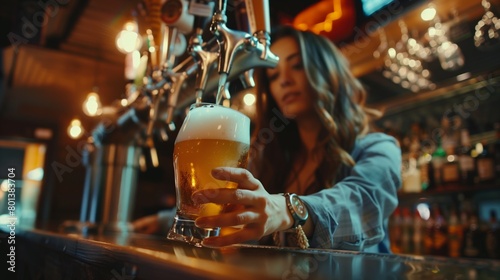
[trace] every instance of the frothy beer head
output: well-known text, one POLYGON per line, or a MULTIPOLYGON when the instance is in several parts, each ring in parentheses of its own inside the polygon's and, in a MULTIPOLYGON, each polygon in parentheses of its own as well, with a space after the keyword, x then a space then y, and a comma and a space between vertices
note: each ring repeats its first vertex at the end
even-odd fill
POLYGON ((249 144, 250 140, 249 133, 250 119, 244 114, 232 109, 218 105, 210 104, 192 105, 189 113, 186 117, 179 133, 176 139, 176 143, 178 142, 197 139, 214 139, 229 140, 249 144))

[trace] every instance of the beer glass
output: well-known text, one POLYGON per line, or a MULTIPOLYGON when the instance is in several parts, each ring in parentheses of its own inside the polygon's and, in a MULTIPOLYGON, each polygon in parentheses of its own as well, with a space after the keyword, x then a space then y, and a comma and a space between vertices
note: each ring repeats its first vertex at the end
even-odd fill
POLYGON ((186 242, 201 247, 201 242, 204 238, 219 235, 220 228, 199 228, 195 226, 194 221, 197 217, 216 215, 223 211, 224 206, 212 203, 194 203, 190 197, 195 191, 205 189, 213 189, 210 195, 217 196, 217 190, 223 188, 236 188, 237 184, 232 182, 217 180, 211 176, 211 169, 218 167, 237 167, 246 168, 247 164, 250 141, 250 119, 245 115, 237 111, 223 106, 207 103, 192 104, 190 109, 181 127, 175 142, 174 148, 173 161, 175 177, 176 199, 176 205, 177 209, 173 224, 167 236, 168 239, 186 242))

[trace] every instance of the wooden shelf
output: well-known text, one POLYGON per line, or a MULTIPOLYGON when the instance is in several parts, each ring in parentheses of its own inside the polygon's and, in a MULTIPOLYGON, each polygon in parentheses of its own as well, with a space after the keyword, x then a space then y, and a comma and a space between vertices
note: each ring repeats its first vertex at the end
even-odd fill
POLYGON ((450 195, 454 195, 462 193, 467 194, 482 192, 487 192, 492 191, 500 193, 500 184, 492 182, 494 183, 488 183, 476 185, 467 186, 461 185, 452 185, 440 187, 437 189, 424 191, 416 193, 411 193, 399 192, 398 196, 400 200, 414 200, 432 197, 445 196, 450 195))
POLYGON ((485 88, 492 94, 494 94, 493 86, 495 86, 500 83, 500 70, 495 70, 497 71, 486 72, 464 81, 459 82, 455 81, 450 81, 448 85, 440 87, 437 89, 425 92, 420 92, 416 94, 411 94, 392 99, 392 100, 370 105, 372 107, 383 112, 385 116, 396 115, 403 112, 411 110, 418 107, 428 106, 432 103, 459 96, 485 88))

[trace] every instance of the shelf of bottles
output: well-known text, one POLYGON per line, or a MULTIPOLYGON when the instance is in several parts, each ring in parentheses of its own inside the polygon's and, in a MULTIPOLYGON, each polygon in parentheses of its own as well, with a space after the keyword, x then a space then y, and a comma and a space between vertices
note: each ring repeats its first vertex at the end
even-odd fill
POLYGON ((391 217, 389 222, 391 246, 394 253, 421 255, 434 255, 454 257, 500 259, 500 115, 498 111, 500 107, 500 86, 497 82, 488 87, 450 95, 435 102, 415 103, 406 110, 391 114, 376 122, 383 131, 396 137, 401 145, 403 162, 402 167, 403 184, 399 192, 399 205, 391 217))

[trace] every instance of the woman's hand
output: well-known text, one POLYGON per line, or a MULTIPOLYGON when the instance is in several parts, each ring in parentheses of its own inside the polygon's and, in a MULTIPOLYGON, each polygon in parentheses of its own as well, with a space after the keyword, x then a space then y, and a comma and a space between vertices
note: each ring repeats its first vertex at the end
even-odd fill
POLYGON ((253 177, 251 173, 245 169, 239 168, 221 167, 212 170, 212 176, 216 179, 230 181, 237 183, 238 189, 213 189, 201 190, 194 193, 192 197, 193 201, 197 203, 206 203, 210 202, 218 204, 230 204, 232 207, 219 215, 200 217, 196 220, 196 225, 201 228, 238 226, 242 226, 242 228, 230 234, 224 236, 212 237, 204 239, 203 245, 216 247, 234 244, 252 240, 257 240, 276 231, 283 230, 290 228, 292 224, 292 218, 287 209, 284 196, 278 195, 271 195, 264 188, 260 181, 253 177))
POLYGON ((134 232, 148 234, 154 234, 159 232, 160 230, 160 225, 159 218, 157 214, 153 215, 151 215, 140 218, 134 221, 133 220, 132 227, 134 232))

